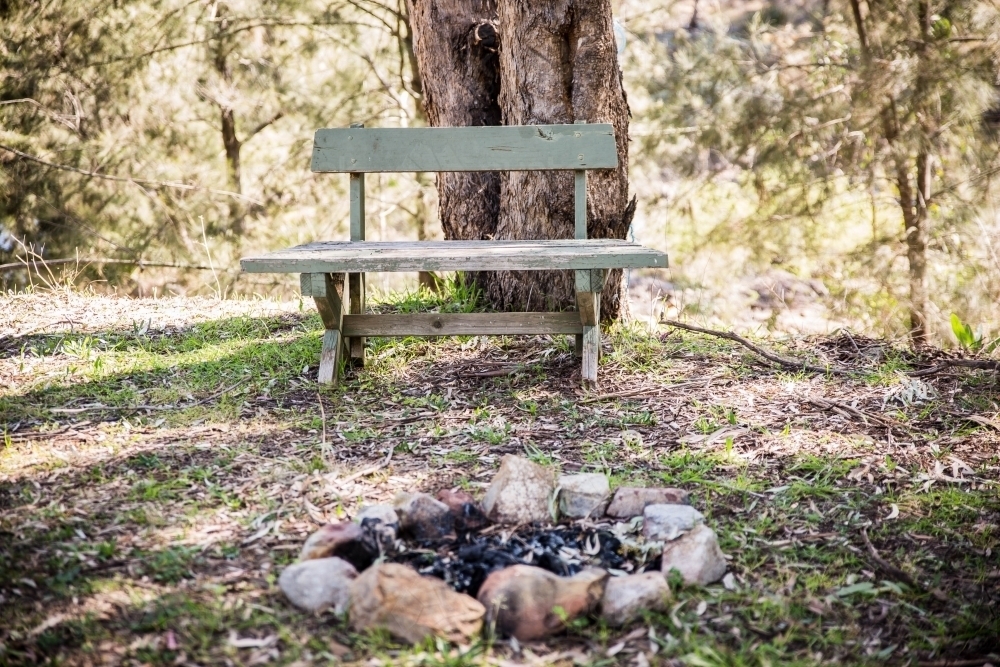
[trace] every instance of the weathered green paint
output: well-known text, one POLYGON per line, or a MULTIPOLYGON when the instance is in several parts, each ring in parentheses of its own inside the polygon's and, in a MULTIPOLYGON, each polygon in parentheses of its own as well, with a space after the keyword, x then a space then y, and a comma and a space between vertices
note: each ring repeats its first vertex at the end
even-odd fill
POLYGON ((341 173, 404 172, 612 169, 618 167, 617 150, 611 124, 586 124, 444 128, 353 128, 319 129, 315 135, 312 168, 313 172, 337 172, 341 173))
POLYGON ((585 170, 575 170, 575 238, 580 240, 587 239, 587 178, 585 170))
POLYGON ((330 273, 312 277, 312 283, 314 287, 317 281, 323 281, 323 295, 319 296, 314 293, 313 297, 326 329, 335 329, 340 330, 345 312, 345 275, 341 273, 330 273))
POLYGON ((317 242, 241 260, 242 270, 251 273, 289 273, 441 271, 531 270, 637 268, 666 268, 667 254, 628 241, 608 239, 586 240, 395 242, 317 242))
POLYGON ((542 313, 495 313, 444 314, 432 313, 371 315, 347 315, 344 319, 343 330, 346 336, 412 336, 480 335, 577 334, 584 330, 577 314, 572 312, 542 313))
POLYGON ((320 384, 330 384, 334 386, 338 384, 343 348, 342 333, 338 330, 329 330, 324 331, 317 379, 320 384))

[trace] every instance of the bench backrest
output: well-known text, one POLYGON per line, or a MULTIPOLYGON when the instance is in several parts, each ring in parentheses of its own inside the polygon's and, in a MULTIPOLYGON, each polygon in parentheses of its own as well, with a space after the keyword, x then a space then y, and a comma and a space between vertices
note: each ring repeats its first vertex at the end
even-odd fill
POLYGON ((373 172, 574 170, 575 176, 575 239, 587 239, 586 186, 586 169, 612 169, 618 167, 617 150, 613 128, 610 124, 578 123, 571 125, 502 126, 443 128, 364 128, 360 125, 345 128, 316 130, 311 171, 350 174, 350 235, 352 241, 365 241, 365 213, 364 174, 373 172))
POLYGON ((311 171, 349 173, 397 172, 572 170, 609 169, 618 167, 617 150, 612 126, 608 124, 581 124, 571 125, 500 126, 439 128, 367 128, 321 129, 316 132, 311 171))

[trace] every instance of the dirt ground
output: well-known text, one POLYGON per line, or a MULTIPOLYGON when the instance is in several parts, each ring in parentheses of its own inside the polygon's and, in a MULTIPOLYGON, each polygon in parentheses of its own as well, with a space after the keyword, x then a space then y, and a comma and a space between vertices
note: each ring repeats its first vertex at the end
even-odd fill
MULTIPOLYGON (((60 291, 0 298, 0 664, 305 664, 339 662, 376 665, 554 664, 643 665, 903 664, 930 667, 1000 664, 1000 387, 996 373, 950 368, 918 377, 911 373, 936 366, 948 354, 935 350, 920 355, 844 331, 831 335, 756 341, 786 356, 852 371, 844 376, 779 369, 736 343, 656 325, 615 326, 605 338, 598 390, 584 393, 569 341, 561 337, 370 340, 366 368, 350 370, 341 388, 319 388, 314 380, 320 341, 319 321, 309 304, 198 299, 127 300, 60 291), (586 621, 547 642, 523 646, 500 639, 467 646, 401 646, 381 633, 355 633, 335 615, 306 616, 287 604, 274 582, 309 533, 326 520, 350 518, 361 505, 391 499, 396 492, 460 486, 480 496, 505 453, 515 453, 570 471, 605 471, 615 484, 670 485, 688 489, 717 532, 734 576, 727 585, 674 589, 671 608, 621 630, 586 621)), ((421 294, 381 308, 464 310, 461 296, 421 294)))

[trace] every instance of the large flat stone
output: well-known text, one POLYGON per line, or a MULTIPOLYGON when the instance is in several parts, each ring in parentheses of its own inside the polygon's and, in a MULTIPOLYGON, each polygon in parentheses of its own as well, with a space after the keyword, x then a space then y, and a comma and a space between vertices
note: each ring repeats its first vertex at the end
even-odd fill
POLYGON ((455 643, 467 643, 480 632, 485 609, 475 598, 454 591, 442 580, 421 575, 405 564, 381 563, 371 567, 354 580, 351 586, 350 624, 353 629, 360 631, 378 627, 386 628, 394 637, 415 644, 430 636, 437 636, 455 643))
POLYGON ((704 521, 702 513, 689 505, 669 504, 655 504, 646 506, 643 511, 643 534, 647 540, 660 541, 669 541, 675 539, 704 521))
POLYGON ((678 570, 687 585, 706 585, 721 579, 726 571, 727 565, 723 554, 719 546, 715 532, 704 524, 699 524, 690 531, 675 540, 665 543, 662 558, 662 572, 667 576, 672 568, 678 570))
POLYGON ((506 524, 520 524, 550 521, 549 501, 555 489, 555 474, 553 470, 522 458, 511 455, 504 455, 501 465, 483 500, 483 508, 488 518, 495 522, 506 524))

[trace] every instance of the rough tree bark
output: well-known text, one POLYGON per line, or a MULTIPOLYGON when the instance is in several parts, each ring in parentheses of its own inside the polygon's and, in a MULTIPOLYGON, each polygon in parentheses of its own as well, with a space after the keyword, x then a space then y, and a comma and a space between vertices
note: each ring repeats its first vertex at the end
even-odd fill
MULTIPOLYGON (((628 110, 617 61, 609 0, 568 0, 530 5, 518 0, 474 0, 407 0, 427 117, 432 126, 501 125, 588 122, 610 122, 615 126, 621 168, 589 174, 588 200, 589 236, 624 239, 635 207, 627 198, 627 134, 628 110)), ((439 207, 443 230, 447 239, 536 239, 573 237, 573 179, 571 173, 514 172, 502 175, 496 173, 442 174, 438 175, 439 207)), ((562 309, 575 304, 575 285, 570 272, 480 274, 474 278, 493 308, 534 310, 562 309)), ((622 308, 620 272, 612 272, 602 297, 602 315, 616 317, 622 308)))
MULTIPOLYGON (((505 126, 553 123, 611 123, 615 130, 619 160, 618 169, 588 172, 588 238, 625 238, 634 212, 635 200, 628 200, 628 107, 617 59, 610 0, 558 0, 539 4, 524 0, 499 0, 498 17, 500 39, 501 107, 505 126)), ((568 172, 509 172, 501 175, 500 213, 495 238, 502 239, 573 238, 573 175, 568 172)), ((506 309, 547 310, 564 308, 576 302, 573 272, 555 272, 504 272, 487 284, 487 296, 494 305, 506 309)), ((628 302, 622 296, 621 271, 612 271, 602 295, 602 317, 616 318, 628 302)))
MULTIPOLYGON (((436 127, 501 125, 501 116, 498 102, 499 74, 497 64, 496 5, 494 0, 406 0, 413 38, 413 47, 419 68, 424 110, 430 125, 436 127)), ((478 240, 492 237, 496 229, 499 206, 500 180, 497 172, 451 173, 437 174, 440 216, 445 238, 456 240, 478 240)))

